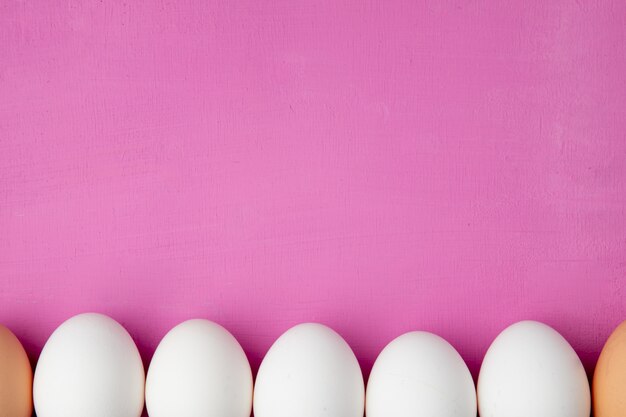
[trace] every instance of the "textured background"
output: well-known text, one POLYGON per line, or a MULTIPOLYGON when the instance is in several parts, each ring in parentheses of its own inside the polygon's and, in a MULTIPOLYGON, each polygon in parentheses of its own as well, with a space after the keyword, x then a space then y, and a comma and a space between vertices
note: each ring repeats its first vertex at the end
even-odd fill
POLYGON ((177 322, 197 316, 213 319, 229 328, 245 347, 255 369, 271 342, 288 327, 302 321, 321 321, 337 329, 351 344, 367 373, 380 348, 402 332, 421 328, 439 333, 457 347, 476 376, 483 354, 496 334, 513 321, 532 317, 552 325, 570 341, 590 371, 605 339, 626 312, 626 1, 248 1, 226 2, 170 1, 5 1, 0 2, 0 319, 21 338, 34 361, 52 330, 72 314, 93 310, 108 313, 129 328, 147 362, 161 337, 177 322))

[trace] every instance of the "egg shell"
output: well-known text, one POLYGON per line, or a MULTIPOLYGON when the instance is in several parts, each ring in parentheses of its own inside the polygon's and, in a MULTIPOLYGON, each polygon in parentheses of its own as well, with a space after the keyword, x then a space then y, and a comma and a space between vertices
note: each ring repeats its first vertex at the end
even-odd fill
POLYGON ((522 321, 510 326, 497 336, 485 355, 478 379, 478 406, 480 417, 590 417, 590 395, 588 379, 580 359, 566 340, 554 329, 542 323, 531 321, 522 321))
POLYGON ((0 325, 0 417, 30 417, 33 409, 32 400, 32 388, 33 374, 31 366, 25 350, 17 338, 9 329, 4 326, 0 325))
POLYGON ((595 417, 621 417, 626 416, 626 320, 615 329, 606 342, 602 350, 595 368, 592 387, 593 411, 595 417))
POLYGON ((283 334, 272 346, 265 356, 259 369, 256 381, 253 405, 255 417, 362 417, 364 409, 364 385, 362 373, 356 358, 349 346, 339 334, 324 325, 313 323, 306 323, 295 326, 283 334))
POLYGON ((457 351, 443 338, 428 332, 410 332, 396 338, 385 347, 376 360, 368 381, 366 395, 366 416, 371 417, 426 417, 430 416, 447 417, 475 417, 477 411, 475 386, 469 369, 457 351))
POLYGON ((194 319, 182 323, 170 330, 159 344, 151 361, 146 381, 146 406, 150 417, 193 417, 204 416, 249 417, 252 405, 253 381, 251 369, 245 353, 235 338, 223 327, 210 321, 201 319, 194 319))
POLYGON ((128 332, 112 318, 97 313, 88 313, 75 316, 66 321, 55 330, 44 346, 35 371, 33 391, 34 404, 37 417, 139 417, 143 411, 145 381, 143 365, 137 348, 128 332))

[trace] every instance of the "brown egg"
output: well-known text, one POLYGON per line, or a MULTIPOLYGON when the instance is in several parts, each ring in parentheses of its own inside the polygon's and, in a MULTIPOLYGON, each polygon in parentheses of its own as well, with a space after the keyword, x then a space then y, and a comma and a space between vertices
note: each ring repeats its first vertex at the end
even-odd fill
POLYGON ((602 350, 594 372, 592 388, 593 404, 594 417, 622 417, 626 416, 626 320, 616 328, 607 341, 602 350))
POLYGON ((30 417, 32 414, 32 388, 33 374, 32 369, 25 351, 21 344, 14 334, 4 326, 0 325, 0 417, 30 417))

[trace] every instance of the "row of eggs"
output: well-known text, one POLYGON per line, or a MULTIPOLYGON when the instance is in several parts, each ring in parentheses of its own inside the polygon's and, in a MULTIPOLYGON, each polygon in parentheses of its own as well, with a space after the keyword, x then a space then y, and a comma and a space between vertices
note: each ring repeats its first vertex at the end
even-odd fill
MULTIPOLYGON (((592 399, 587 376, 578 356, 566 340, 550 326, 534 321, 522 321, 508 327, 495 340, 486 354, 479 375, 477 393, 470 372, 458 352, 441 337, 425 332, 410 332, 395 339, 383 349, 371 370, 366 393, 362 373, 353 351, 340 335, 324 325, 312 323, 300 324, 288 330, 272 346, 261 363, 253 390, 253 376, 245 353, 234 337, 220 325, 201 319, 189 320, 173 328, 157 346, 146 377, 138 350, 130 335, 118 322, 104 315, 89 313, 73 317, 56 329, 43 348, 34 375, 22 345, 6 327, 0 326, 0 417, 30 417, 33 404, 38 417, 140 417, 145 402, 149 417, 249 417, 253 407, 255 417, 362 417, 365 410, 367 417, 475 417, 478 409, 482 417, 589 417, 592 399)), ((594 416, 599 417, 626 416, 626 325, 624 321, 607 341, 595 370, 593 385, 594 416)))

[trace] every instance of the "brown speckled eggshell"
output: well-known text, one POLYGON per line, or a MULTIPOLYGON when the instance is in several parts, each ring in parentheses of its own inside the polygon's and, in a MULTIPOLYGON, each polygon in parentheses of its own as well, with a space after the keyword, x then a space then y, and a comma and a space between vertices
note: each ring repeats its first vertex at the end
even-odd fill
POLYGON ((610 336, 602 350, 594 373, 592 388, 593 414, 596 417, 622 417, 626 416, 626 320, 618 326, 610 336))
POLYGON ((22 345, 13 333, 5 327, 0 324, 0 417, 30 417, 32 414, 32 390, 33 372, 26 353, 22 345))

